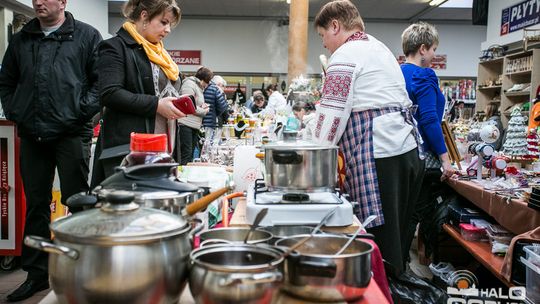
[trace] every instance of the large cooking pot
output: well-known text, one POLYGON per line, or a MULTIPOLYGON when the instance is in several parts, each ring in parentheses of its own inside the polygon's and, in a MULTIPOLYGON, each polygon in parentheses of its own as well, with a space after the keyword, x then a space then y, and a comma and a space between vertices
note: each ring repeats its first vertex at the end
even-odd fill
MULTIPOLYGON (((342 254, 335 255, 344 244, 348 241, 348 237, 333 235, 315 235, 296 250, 297 254, 287 257, 285 280, 283 287, 285 291, 304 299, 314 301, 330 302, 355 301, 363 295, 371 279, 371 253, 373 249, 372 245, 357 239, 352 242, 342 254)), ((309 235, 298 235, 276 241, 276 246, 291 247, 309 235)))
POLYGON ((338 146, 320 146, 308 141, 296 140, 294 138, 264 145, 265 182, 270 191, 280 190, 311 191, 333 191, 337 181, 337 162, 338 146))
MULTIPOLYGON (((250 230, 249 228, 235 227, 229 228, 219 228, 207 230, 199 234, 200 242, 200 246, 206 246, 209 244, 223 243, 228 244, 243 243, 246 236, 250 230)), ((252 232, 247 244, 267 243, 274 237, 269 231, 256 230, 252 232)))
MULTIPOLYGON (((176 303, 187 279, 188 261, 192 245, 191 225, 184 217, 151 208, 143 207, 133 202, 134 198, 133 193, 118 191, 107 195, 106 201, 101 208, 88 210, 54 221, 50 227, 55 236, 54 244, 40 237, 28 236, 25 240, 25 245, 51 253, 49 257, 49 272, 51 283, 60 303, 176 303)), ((212 198, 205 197, 183 209, 186 215, 191 215, 208 204, 212 198)))
POLYGON ((262 247, 251 245, 213 245, 194 250, 190 256, 191 266, 189 278, 189 285, 191 293, 197 303, 214 304, 212 303, 258 304, 271 303, 273 294, 277 291, 283 279, 282 270, 284 259, 280 252, 268 247, 262 247))

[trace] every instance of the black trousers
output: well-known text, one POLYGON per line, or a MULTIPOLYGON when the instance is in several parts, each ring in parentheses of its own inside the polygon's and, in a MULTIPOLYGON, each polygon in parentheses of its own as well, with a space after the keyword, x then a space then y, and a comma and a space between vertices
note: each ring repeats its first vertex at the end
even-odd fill
MULTIPOLYGON (((62 204, 73 194, 83 191, 88 191, 88 180, 91 136, 74 135, 47 142, 37 142, 31 139, 21 138, 20 145, 20 167, 26 201, 26 217, 24 235, 34 235, 49 239, 51 238, 49 227, 51 214, 50 207, 52 196, 52 188, 56 167, 58 171, 60 182, 62 204)), ((22 252, 22 269, 28 273, 28 278, 42 278, 48 276, 48 254, 42 251, 36 250, 23 245, 22 252)), ((78 210, 69 210, 73 212, 78 210)))
POLYGON ((179 161, 181 165, 185 165, 188 163, 193 161, 194 150, 197 144, 198 138, 198 134, 199 130, 195 129, 182 125, 178 125, 177 132, 178 134, 176 146, 177 145, 177 157, 179 157, 178 162, 179 161))
POLYGON ((399 272, 405 271, 405 261, 408 257, 409 243, 408 245, 405 234, 409 225, 419 193, 423 177, 424 167, 424 162, 418 158, 418 150, 415 149, 404 154, 387 158, 379 158, 375 160, 380 194, 385 222, 383 225, 366 229, 375 236, 375 240, 381 251, 382 257, 389 263, 399 272))

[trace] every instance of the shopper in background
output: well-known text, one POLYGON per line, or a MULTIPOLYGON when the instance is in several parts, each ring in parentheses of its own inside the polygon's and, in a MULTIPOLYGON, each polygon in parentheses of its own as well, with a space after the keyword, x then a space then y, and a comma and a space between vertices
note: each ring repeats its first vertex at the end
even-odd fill
POLYGON ((443 117, 445 104, 445 97, 440 90, 437 76, 430 66, 439 42, 439 37, 436 28, 430 24, 422 22, 410 25, 402 34, 402 43, 403 51, 406 57, 406 62, 400 66, 406 82, 408 95, 411 100, 418 108, 415 114, 420 133, 424 141, 423 147, 426 153, 426 169, 422 185, 422 190, 414 209, 414 213, 408 228, 406 240, 410 246, 418 223, 431 216, 435 210, 432 205, 433 200, 432 193, 441 187, 440 182, 452 176, 456 171, 452 166, 447 151, 441 125, 443 117))
POLYGON ((298 134, 300 136, 305 140, 311 140, 313 135, 313 131, 315 128, 315 113, 316 109, 314 104, 312 102, 308 102, 298 101, 293 105, 292 109, 295 116, 301 123, 301 128, 298 134))
POLYGON ((194 150, 198 142, 198 136, 202 126, 203 119, 209 111, 208 104, 205 104, 204 91, 208 86, 213 76, 213 72, 209 69, 205 67, 200 67, 193 76, 188 77, 183 80, 181 90, 182 94, 189 94, 195 96, 196 106, 196 113, 187 115, 187 116, 178 120, 178 138, 180 142, 178 146, 180 149, 178 153, 180 162, 183 165, 193 161, 193 156, 194 150))
POLYGON ((227 96, 225 92, 225 87, 227 86, 227 82, 226 81, 222 76, 218 75, 214 75, 213 79, 212 80, 220 90, 227 104, 227 110, 217 117, 217 123, 220 128, 223 126, 224 122, 226 122, 229 116, 233 112, 229 104, 229 101, 227 100, 227 96))
POLYGON ((250 110, 251 110, 252 113, 255 114, 262 112, 267 107, 265 99, 263 95, 261 94, 256 94, 258 95, 254 95, 253 98, 254 99, 253 104, 250 110))
POLYGON ((176 119, 186 116, 173 105, 172 101, 179 96, 180 83, 178 67, 164 48, 162 40, 180 20, 180 10, 174 0, 130 0, 124 5, 123 13, 127 20, 118 31, 116 36, 100 43, 98 64, 99 76, 99 86, 102 110, 102 125, 95 152, 92 180, 92 187, 97 186, 104 179, 114 173, 114 168, 120 164, 122 159, 129 151, 130 133, 168 134, 169 152, 172 152, 174 145, 176 119))
POLYGON ((285 97, 278 91, 277 84, 271 84, 267 86, 265 90, 268 96, 268 103, 266 107, 265 112, 266 114, 275 115, 277 111, 278 111, 285 108, 287 104, 285 97))
MULTIPOLYGON (((20 168, 26 200, 26 212, 25 235, 35 235, 47 239, 51 238, 49 227, 51 211, 52 186, 56 168, 59 174, 62 204, 73 194, 88 190, 88 181, 90 150, 92 131, 91 119, 99 110, 96 64, 96 48, 102 37, 96 29, 75 19, 71 13, 65 11, 66 0, 34 0, 32 3, 36 17, 28 22, 19 33, 14 35, 4 56, 0 73, 0 97, 6 118, 16 123, 20 142, 20 168)), ((18 301, 28 298, 38 291, 49 288, 48 277, 48 256, 45 252, 32 249, 23 245, 22 250, 22 269, 27 272, 26 281, 7 297, 7 301, 18 301)))
POLYGON ((203 121, 203 125, 205 129, 205 135, 207 140, 218 143, 222 132, 215 132, 218 125, 218 117, 228 113, 228 105, 224 94, 221 90, 213 80, 217 78, 214 76, 204 91, 204 101, 208 106, 208 113, 204 116, 203 121), (214 135, 218 135, 216 139, 214 135))
POLYGON ((316 125, 312 140, 321 145, 339 145, 346 165, 346 175, 343 188, 350 196, 352 200, 360 203, 360 211, 357 215, 361 221, 372 215, 377 215, 377 219, 369 225, 367 231, 374 234, 384 259, 400 271, 404 270, 404 262, 408 255, 408 246, 405 242, 404 233, 409 223, 413 208, 418 196, 423 173, 423 162, 419 157, 418 143, 420 139, 412 117, 411 102, 408 98, 404 79, 396 59, 386 46, 374 37, 365 33, 363 21, 355 5, 347 0, 338 0, 325 4, 315 18, 314 23, 325 47, 331 52, 320 105, 316 113, 316 125))
POLYGON ((264 96, 262 91, 260 90, 257 90, 253 91, 251 96, 246 102, 245 107, 249 109, 251 109, 254 103, 254 96, 257 95, 262 95, 264 96))

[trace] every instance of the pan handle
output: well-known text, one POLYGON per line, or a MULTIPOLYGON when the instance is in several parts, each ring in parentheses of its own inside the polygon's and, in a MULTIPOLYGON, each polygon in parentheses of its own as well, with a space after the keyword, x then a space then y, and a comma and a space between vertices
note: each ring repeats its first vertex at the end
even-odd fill
POLYGON ((229 186, 224 187, 201 198, 192 203, 185 207, 182 211, 182 215, 187 216, 191 216, 203 209, 212 202, 230 190, 234 189, 234 183, 230 182, 229 186))
POLYGON ((221 279, 219 283, 220 287, 225 287, 235 285, 240 285, 238 284, 244 285, 249 284, 249 285, 270 283, 279 282, 283 281, 283 275, 279 272, 272 272, 268 273, 266 272, 264 273, 260 273, 251 275, 241 274, 231 274, 226 278, 221 279))
POLYGON ((51 242, 47 239, 42 237, 34 236, 26 236, 24 240, 25 245, 43 251, 47 252, 61 255, 65 255, 73 260, 77 260, 79 257, 79 253, 77 250, 64 246, 57 245, 51 242))
POLYGON ((272 158, 275 163, 280 164, 301 164, 303 161, 303 156, 295 151, 272 151, 272 158))

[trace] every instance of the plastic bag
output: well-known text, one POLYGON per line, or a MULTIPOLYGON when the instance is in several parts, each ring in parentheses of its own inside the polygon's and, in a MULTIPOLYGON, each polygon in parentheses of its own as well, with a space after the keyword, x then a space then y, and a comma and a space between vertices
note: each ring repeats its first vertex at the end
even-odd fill
POLYGON ((447 303, 448 296, 446 295, 445 291, 411 273, 405 272, 398 276, 392 275, 391 272, 387 272, 389 285, 394 303, 399 304, 430 304, 447 303))

